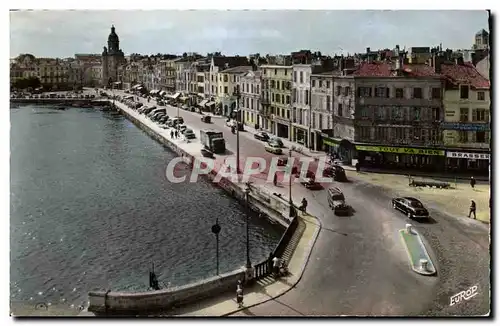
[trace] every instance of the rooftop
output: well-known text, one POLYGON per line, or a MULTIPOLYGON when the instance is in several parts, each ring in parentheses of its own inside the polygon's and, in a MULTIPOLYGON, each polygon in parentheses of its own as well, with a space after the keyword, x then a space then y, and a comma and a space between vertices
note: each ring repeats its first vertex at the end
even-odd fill
POLYGON ((443 63, 441 66, 441 74, 450 82, 455 85, 462 84, 467 84, 474 88, 482 89, 486 89, 490 88, 490 82, 486 78, 481 75, 473 65, 469 63, 465 63, 460 65, 455 64, 443 63))
POLYGON ((250 66, 239 66, 235 67, 223 70, 222 73, 236 74, 240 74, 245 73, 252 69, 252 67, 250 66))
MULTIPOLYGON (((371 63, 362 63, 358 69, 353 73, 353 76, 362 77, 394 77, 394 66, 393 64, 378 62, 371 63)), ((427 65, 423 64, 402 64, 402 71, 404 76, 411 77, 436 77, 440 74, 436 74, 433 68, 427 65)))

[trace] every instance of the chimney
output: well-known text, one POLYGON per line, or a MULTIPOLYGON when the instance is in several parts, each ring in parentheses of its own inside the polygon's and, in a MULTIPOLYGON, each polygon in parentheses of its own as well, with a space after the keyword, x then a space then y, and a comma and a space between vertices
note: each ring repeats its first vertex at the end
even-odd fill
POLYGON ((368 55, 371 51, 370 52, 370 47, 368 47, 366 48, 366 52, 368 55))
POLYGON ((443 61, 442 58, 443 60, 442 56, 438 55, 433 55, 432 60, 432 66, 434 69, 435 73, 440 74, 441 72, 441 65, 443 61))

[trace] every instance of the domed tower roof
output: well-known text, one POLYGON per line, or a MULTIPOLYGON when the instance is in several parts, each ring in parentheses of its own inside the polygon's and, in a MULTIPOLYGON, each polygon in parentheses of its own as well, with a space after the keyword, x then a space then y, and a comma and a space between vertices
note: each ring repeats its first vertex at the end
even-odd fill
POLYGON ((119 42, 119 38, 115 31, 115 29, 114 25, 112 25, 111 30, 111 32, 108 37, 108 42, 113 42, 111 43, 119 42))
POLYGON ((476 36, 488 36, 489 34, 488 32, 483 29, 482 29, 476 33, 476 36))

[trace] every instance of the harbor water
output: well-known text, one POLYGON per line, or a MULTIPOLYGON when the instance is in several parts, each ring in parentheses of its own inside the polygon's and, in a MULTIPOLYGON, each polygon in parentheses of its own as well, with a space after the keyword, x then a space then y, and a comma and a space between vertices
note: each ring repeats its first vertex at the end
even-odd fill
MULTIPOLYGON (((109 289, 120 291, 147 291, 149 283, 149 271, 153 262, 162 288, 190 283, 216 274, 216 243, 211 228, 217 217, 222 229, 220 236, 220 273, 226 272, 242 266, 246 263, 245 226, 245 208, 209 182, 172 184, 165 178, 165 167, 175 155, 119 114, 87 108, 72 108, 61 110, 48 106, 21 105, 11 109, 11 156, 10 279, 11 301, 29 305, 41 302, 54 304, 79 305, 86 301, 88 290, 109 289)), ((279 240, 282 230, 252 217, 250 227, 250 252, 252 262, 260 261, 269 255, 279 240)))

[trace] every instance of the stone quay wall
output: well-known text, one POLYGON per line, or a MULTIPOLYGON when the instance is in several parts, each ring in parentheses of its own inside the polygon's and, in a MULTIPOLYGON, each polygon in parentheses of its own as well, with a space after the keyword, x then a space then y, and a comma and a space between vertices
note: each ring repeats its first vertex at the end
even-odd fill
MULTIPOLYGON (((223 274, 179 287, 155 291, 134 293, 103 291, 89 291, 89 306, 88 311, 98 314, 102 313, 127 314, 138 312, 144 313, 150 311, 160 310, 195 302, 204 298, 228 292, 235 289, 237 281, 245 279, 245 269, 243 268, 229 273, 223 274)), ((201 144, 191 143, 185 143, 177 144, 166 137, 166 131, 120 102, 115 102, 116 107, 131 121, 153 138, 168 147, 180 156, 186 158, 186 162, 191 162, 196 157, 201 157, 201 144)), ((272 224, 280 224, 287 229, 292 220, 287 217, 289 208, 287 202, 282 198, 270 196, 264 192, 259 191, 258 187, 252 187, 251 191, 248 196, 249 207, 272 224)), ((243 186, 234 183, 229 179, 223 178, 215 184, 240 201, 246 201, 246 194, 243 186)), ((205 177, 212 181, 218 172, 213 171, 205 177)))

